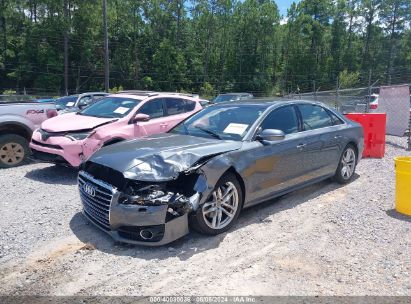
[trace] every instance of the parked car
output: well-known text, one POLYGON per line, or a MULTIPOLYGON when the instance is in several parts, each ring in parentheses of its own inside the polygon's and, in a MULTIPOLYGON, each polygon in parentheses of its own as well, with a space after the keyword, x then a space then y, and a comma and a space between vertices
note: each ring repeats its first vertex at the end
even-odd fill
POLYGON ((78 179, 79 190, 85 216, 93 223, 118 241, 149 245, 162 245, 178 239, 189 232, 189 222, 193 229, 205 234, 214 235, 227 231, 234 224, 242 209, 284 194, 304 186, 332 177, 339 183, 347 183, 353 179, 355 169, 363 150, 363 130, 361 126, 320 103, 297 101, 266 101, 251 100, 218 104, 208 107, 184 121, 165 134, 154 135, 137 140, 123 142, 103 148, 82 164, 78 179))
POLYGON ((236 101, 241 100, 250 99, 254 97, 253 94, 249 93, 224 93, 226 94, 221 94, 210 100, 213 103, 225 102, 230 101, 236 101))
POLYGON ((97 100, 110 94, 102 92, 88 92, 90 93, 85 93, 77 95, 73 95, 62 97, 56 100, 56 107, 60 114, 64 114, 69 113, 76 112, 86 107, 97 100))
POLYGON ((370 95, 354 97, 346 101, 340 105, 339 110, 340 112, 344 114, 351 113, 365 113, 367 110, 367 104, 369 101, 368 112, 371 113, 377 112, 378 104, 378 99, 379 95, 377 94, 372 94, 370 95))
POLYGON ((39 127, 42 122, 49 118, 56 116, 57 112, 54 104, 50 103, 23 102, 16 102, 9 101, 5 102, 0 102, 0 168, 7 168, 16 166, 24 163, 30 153, 29 144, 33 130, 39 127))
POLYGON ((33 151, 33 159, 78 167, 80 163, 100 148, 117 142, 158 133, 166 132, 187 117, 202 109, 199 100, 188 95, 180 94, 132 91, 108 96, 78 112, 60 115, 43 123, 40 128, 34 132, 30 146, 33 151))
POLYGON ((36 102, 47 102, 49 103, 54 102, 57 100, 52 97, 46 96, 41 96, 43 97, 39 97, 34 100, 36 102))

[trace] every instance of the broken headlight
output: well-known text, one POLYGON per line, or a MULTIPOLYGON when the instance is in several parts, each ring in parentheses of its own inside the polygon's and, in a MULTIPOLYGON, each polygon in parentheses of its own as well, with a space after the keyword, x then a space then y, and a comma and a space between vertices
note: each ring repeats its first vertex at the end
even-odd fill
POLYGON ((119 202, 122 204, 153 205, 160 205, 173 203, 177 201, 184 196, 177 193, 170 192, 163 189, 162 185, 148 185, 150 186, 145 186, 138 189, 134 186, 129 187, 122 196, 119 202))
POLYGON ((95 133, 94 129, 93 131, 89 132, 70 133, 69 133, 64 136, 66 137, 73 141, 78 140, 83 140, 91 136, 95 133))

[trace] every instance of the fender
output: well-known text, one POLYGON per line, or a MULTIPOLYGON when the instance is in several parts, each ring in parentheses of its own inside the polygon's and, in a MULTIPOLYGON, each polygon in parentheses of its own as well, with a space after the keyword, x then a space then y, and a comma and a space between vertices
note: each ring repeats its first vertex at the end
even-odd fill
POLYGON ((5 115, 0 115, 0 126, 9 125, 18 125, 18 126, 23 128, 30 134, 38 127, 29 119, 25 117, 20 115, 10 114, 3 114, 5 115))
POLYGON ((26 125, 20 122, 12 121, 6 121, 4 122, 0 122, 0 134, 3 130, 7 130, 7 133, 10 133, 20 135, 24 137, 28 140, 30 140, 33 132, 33 130, 31 129, 26 125))

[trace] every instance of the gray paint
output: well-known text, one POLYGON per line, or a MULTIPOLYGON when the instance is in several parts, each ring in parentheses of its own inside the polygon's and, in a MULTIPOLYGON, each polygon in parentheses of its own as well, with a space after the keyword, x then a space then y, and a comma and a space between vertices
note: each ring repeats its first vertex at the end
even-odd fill
MULTIPOLYGON (((225 141, 185 135, 165 134, 119 143, 103 148, 91 157, 90 161, 98 163, 123 173, 126 178, 141 181, 151 181, 155 183, 175 179, 180 174, 189 174, 195 172, 198 180, 194 189, 197 193, 196 202, 192 203, 192 210, 195 210, 204 203, 212 192, 216 183, 227 170, 232 170, 239 176, 244 185, 244 208, 334 175, 344 148, 351 142, 357 147, 359 160, 363 149, 363 131, 360 125, 333 111, 345 123, 338 125, 286 135, 283 140, 268 143, 255 140, 259 125, 270 112, 281 106, 308 103, 301 101, 287 101, 289 102, 262 102, 267 106, 265 111, 250 129, 242 141, 225 141)), ((131 225, 142 225, 164 223, 166 210, 162 208, 150 209, 151 214, 145 218, 136 215, 138 207, 128 209, 115 203, 111 207, 110 219, 113 229, 118 225, 124 225, 124 221, 131 225)), ((188 231, 187 222, 173 220, 165 224, 173 231, 173 236, 182 236, 180 232, 188 231)), ((237 104, 262 104, 254 100, 247 102, 242 102, 237 104)), ((326 107, 322 104, 312 103, 326 107)), ((113 237, 117 238, 113 231, 113 237)))

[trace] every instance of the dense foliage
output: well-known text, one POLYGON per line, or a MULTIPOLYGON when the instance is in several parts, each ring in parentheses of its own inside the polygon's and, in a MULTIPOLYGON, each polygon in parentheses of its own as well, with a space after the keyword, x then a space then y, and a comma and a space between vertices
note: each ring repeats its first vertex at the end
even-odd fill
MULTIPOLYGON (((250 91, 258 95, 277 94, 298 90, 309 91, 319 87, 323 90, 335 88, 338 77, 343 87, 368 84, 370 71, 373 82, 378 78, 381 84, 411 82, 411 39, 410 20, 411 0, 305 0, 292 4, 286 16, 280 16, 276 1, 268 0, 173 0, 107 0, 110 59, 110 87, 199 92, 206 95, 219 91, 250 91)), ((68 90, 72 92, 103 89, 104 82, 102 0, 0 0, 0 92, 7 89, 60 93, 64 93, 64 36, 68 37, 68 90)))

